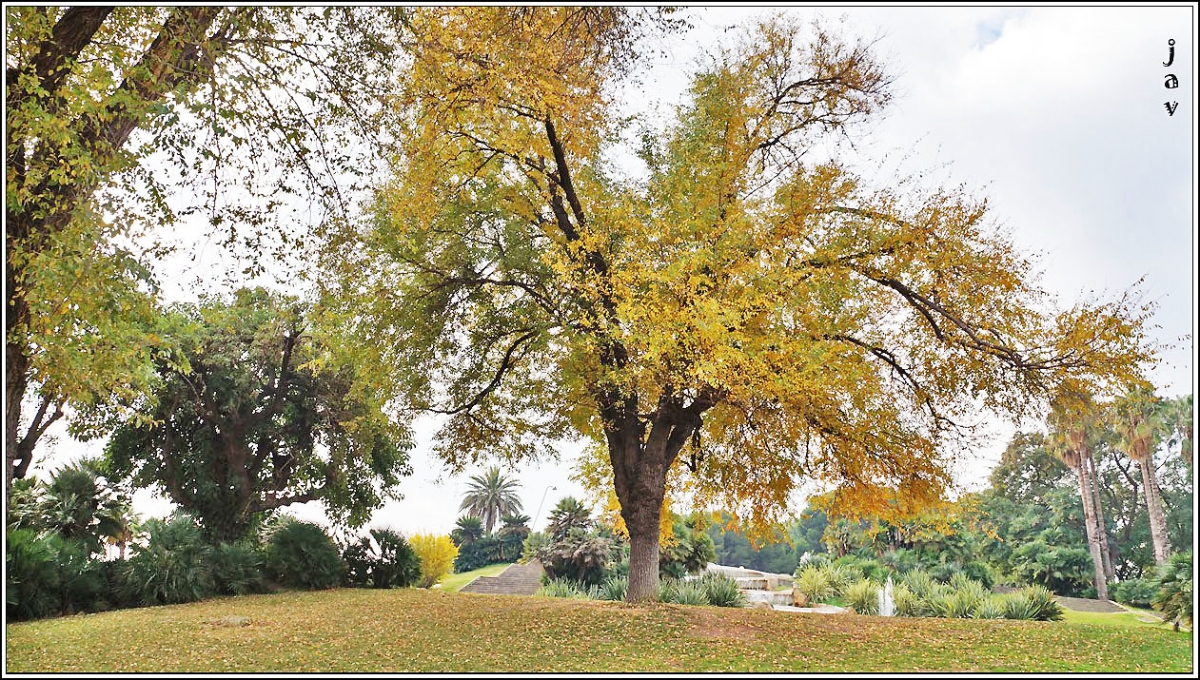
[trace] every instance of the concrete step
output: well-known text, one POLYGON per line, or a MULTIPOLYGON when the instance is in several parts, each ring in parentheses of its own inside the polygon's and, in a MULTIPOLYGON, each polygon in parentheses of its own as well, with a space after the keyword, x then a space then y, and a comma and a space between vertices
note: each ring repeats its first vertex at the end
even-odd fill
POLYGON ((541 585, 541 576, 543 569, 540 563, 535 560, 525 565, 513 565, 497 576, 491 577, 479 577, 460 590, 460 592, 482 594, 533 595, 541 585))

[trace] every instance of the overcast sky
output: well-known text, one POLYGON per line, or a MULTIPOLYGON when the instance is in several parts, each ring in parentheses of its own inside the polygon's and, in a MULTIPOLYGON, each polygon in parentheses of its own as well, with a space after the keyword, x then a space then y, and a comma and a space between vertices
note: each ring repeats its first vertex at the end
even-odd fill
MULTIPOLYGON (((894 102, 858 143, 865 158, 908 158, 901 167, 909 171, 937 168, 944 181, 987 196, 992 215, 1012 231, 1017 244, 1039 257, 1043 285, 1066 305, 1087 295, 1115 296, 1144 277, 1143 292, 1158 305, 1152 334, 1159 342, 1174 344, 1152 376, 1162 397, 1192 393, 1194 371, 1195 145, 1193 9, 1181 8, 1048 8, 994 7, 950 8, 712 8, 687 10, 694 30, 669 42, 666 56, 653 60, 644 91, 629 99, 634 109, 667 111, 686 87, 686 73, 699 51, 720 41, 726 28, 765 13, 784 11, 807 17, 821 15, 845 34, 878 39, 875 50, 895 78, 894 102), (1168 73, 1178 77, 1178 89, 1163 87, 1168 73), (1174 62, 1168 69, 1168 40, 1174 40, 1174 62), (1163 105, 1179 102, 1172 116, 1163 105)), ((401 485, 405 500, 392 502, 376 513, 371 526, 390 526, 405 533, 451 530, 469 473, 449 478, 429 452, 430 426, 418 426, 418 447, 411 453, 415 474, 401 485)), ((549 510, 562 496, 583 492, 569 477, 576 447, 564 446, 562 462, 509 470, 520 482, 525 512, 542 528, 549 510)), ((991 445, 958 469, 960 481, 968 488, 980 488, 1011 432, 1000 426, 991 445)), ((223 266, 216 248, 209 247, 193 269, 162 272, 174 295, 191 297, 193 276, 223 266)), ((48 467, 99 447, 82 447, 61 434, 48 467)), ((145 514, 164 514, 169 505, 141 493, 136 507, 145 514)), ((321 509, 312 503, 293 514, 319 520, 321 509)))

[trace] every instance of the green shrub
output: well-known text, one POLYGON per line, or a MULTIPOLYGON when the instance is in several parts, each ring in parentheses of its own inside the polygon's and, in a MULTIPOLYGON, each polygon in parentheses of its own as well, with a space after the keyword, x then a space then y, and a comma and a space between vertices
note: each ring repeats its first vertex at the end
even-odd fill
POLYGON ((993 586, 995 581, 992 570, 985 562, 967 562, 961 566, 961 572, 963 575, 981 583, 984 587, 989 589, 993 586))
POLYGON ((376 544, 371 565, 371 583, 376 588, 410 587, 421 578, 421 559, 407 540, 399 533, 386 529, 379 529, 369 531, 376 544))
POLYGON ((1192 551, 1174 553, 1167 563, 1156 569, 1155 578, 1158 588, 1152 600, 1152 606, 1163 614, 1165 623, 1173 623, 1175 630, 1179 630, 1181 624, 1191 627, 1193 622, 1193 602, 1192 551))
POLYGON ((588 597, 587 593, 580 588, 578 584, 566 579, 559 578, 549 580, 537 591, 537 595, 549 597, 559 597, 566 598, 585 599, 588 597))
POLYGON ((552 542, 551 536, 544 532, 532 532, 524 538, 522 545, 522 550, 520 560, 521 563, 526 563, 534 559, 538 559, 549 547, 552 542))
POLYGON ((313 590, 333 588, 342 582, 344 567, 337 547, 320 526, 308 522, 295 521, 284 524, 271 534, 266 551, 266 571, 283 586, 313 590))
POLYGON ((1131 579, 1113 584, 1110 592, 1114 600, 1123 604, 1146 609, 1151 608, 1154 595, 1157 591, 1158 587, 1157 581, 1152 578, 1140 578, 1138 579, 1131 579))
POLYGON ((1037 612, 1034 603, 1020 591, 1018 591, 1001 596, 1005 609, 1004 618, 1014 620, 1035 620, 1037 612))
POLYGON ((848 605, 853 608, 856 613, 868 615, 877 615, 879 603, 879 586, 867 579, 863 579, 852 584, 846 588, 844 595, 848 605))
POLYGON ((848 569, 850 577, 843 582, 847 585, 863 579, 867 579, 879 583, 885 581, 890 572, 886 567, 877 560, 865 558, 854 555, 846 555, 834 561, 833 565, 848 569))
POLYGON ((919 598, 927 597, 930 592, 934 590, 936 583, 932 576, 927 571, 919 569, 913 569, 901 576, 900 583, 906 586, 913 594, 919 598))
POLYGON ((57 614, 61 611, 60 576, 57 566, 58 545, 45 537, 38 536, 36 531, 29 529, 9 529, 7 533, 6 560, 6 611, 10 619, 33 619, 57 614))
POLYGON ((1062 608, 1054 598, 1054 594, 1044 587, 1039 585, 1032 585, 1007 595, 1006 610, 1005 618, 1012 619, 1050 621, 1062 620, 1063 615, 1062 608))
POLYGON ((660 578, 659 583, 659 596, 658 600, 661 602, 673 602, 675 598, 675 593, 678 583, 675 579, 669 578, 660 578))
POLYGON ((919 567, 919 559, 916 553, 910 550, 904 549, 886 551, 879 559, 883 566, 899 575, 906 573, 919 567))
POLYGON ((375 559, 374 550, 370 537, 360 537, 357 541, 351 542, 344 546, 341 553, 342 560, 344 564, 344 584, 353 587, 366 587, 370 585, 372 567, 375 559))
POLYGON ((100 560, 92 559, 92 548, 87 540, 71 539, 61 539, 58 548, 57 565, 59 572, 62 613, 69 615, 81 612, 92 612, 109 607, 108 586, 103 565, 100 560))
POLYGON ((481 568, 488 565, 504 562, 503 551, 503 544, 500 538, 492 535, 488 535, 472 541, 459 543, 459 551, 453 563, 453 572, 461 573, 481 568))
POLYGON ((955 574, 961 571, 961 567, 956 563, 951 562, 949 563, 939 563, 931 565, 928 569, 929 575, 936 581, 940 583, 949 583, 955 574))
POLYGON ((835 597, 844 595, 845 591, 851 584, 863 579, 862 570, 852 565, 844 564, 831 563, 824 569, 832 591, 831 597, 835 597))
POLYGON ((955 591, 945 599, 946 604, 944 616, 948 618, 970 618, 974 617, 980 604, 987 596, 981 598, 969 589, 955 591))
POLYGON ((698 606, 708 605, 709 603, 703 584, 697 581, 682 581, 678 582, 674 590, 672 602, 676 604, 698 606))
POLYGON ((834 580, 836 576, 832 569, 812 567, 807 567, 799 573, 794 582, 794 588, 805 595, 811 603, 826 602, 833 597, 840 588, 835 586, 834 580))
POLYGON ((216 591, 223 594, 240 595, 265 592, 266 588, 263 572, 264 560, 262 553, 247 543, 221 543, 211 551, 211 567, 216 591))
POLYGON ((963 589, 966 585, 971 584, 973 585, 977 583, 966 574, 962 572, 955 572, 951 577, 947 583, 955 591, 963 589))
POLYGON ((1004 596, 998 595, 991 595, 980 602, 976 609, 975 618, 984 619, 1001 619, 1006 617, 1007 609, 1006 602, 1004 596))
POLYGON ((216 592, 211 565, 211 548, 204 542, 200 529, 193 518, 185 514, 176 514, 165 520, 151 519, 143 525, 148 537, 146 546, 134 546, 131 556, 125 563, 122 578, 123 596, 131 603, 148 606, 191 602, 213 596, 216 592))
MULTIPOLYGON (((953 578, 950 586, 954 591, 956 597, 960 600, 962 608, 968 610, 968 616, 973 614, 980 604, 991 596, 990 590, 978 581, 969 578, 964 574, 960 573, 953 578)), ((960 610, 956 609, 956 616, 960 610)))
POLYGON ((906 586, 902 584, 896 584, 893 588, 893 598, 895 606, 895 615, 903 617, 914 617, 922 615, 922 611, 920 598, 906 586))
POLYGON ((628 586, 628 580, 627 576, 617 575, 612 575, 598 586, 598 599, 612 601, 623 601, 626 597, 628 586))
POLYGON ((707 599, 712 606, 723 607, 741 607, 745 605, 745 597, 738 588, 736 581, 724 575, 716 573, 708 573, 701 580, 707 599))

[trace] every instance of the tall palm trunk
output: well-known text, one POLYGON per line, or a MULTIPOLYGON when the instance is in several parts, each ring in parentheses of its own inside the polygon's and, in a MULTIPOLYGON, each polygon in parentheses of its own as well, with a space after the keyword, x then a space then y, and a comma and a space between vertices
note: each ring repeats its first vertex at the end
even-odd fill
POLYGON ((1087 465, 1091 490, 1093 495, 1094 521, 1094 528, 1098 537, 1105 574, 1108 581, 1115 581, 1115 571, 1112 559, 1110 544, 1108 540, 1107 529, 1100 493, 1100 486, 1099 477, 1096 471, 1095 459, 1090 449, 1085 446, 1081 454, 1087 465))
POLYGON ((1085 522, 1088 544, 1094 567, 1094 582, 1098 598, 1102 600, 1108 600, 1107 582, 1100 542, 1095 522, 1095 512, 1092 494, 1089 489, 1090 477, 1086 470, 1086 466, 1081 464, 1077 469, 1080 486, 1080 492, 1083 503, 1085 522))
POLYGON ((1084 521, 1089 550, 1093 562, 1094 572, 1094 582, 1098 599, 1108 600, 1107 579, 1101 543, 1103 533, 1097 521, 1097 505, 1092 483, 1092 477, 1089 470, 1089 461, 1090 455, 1086 448, 1084 430, 1070 432, 1068 464, 1076 470, 1084 514, 1084 521))
POLYGON ((1148 458, 1135 460, 1140 469, 1144 488, 1156 565, 1163 565, 1168 561, 1171 550, 1170 542, 1168 536, 1161 492, 1157 482, 1152 460, 1148 458))

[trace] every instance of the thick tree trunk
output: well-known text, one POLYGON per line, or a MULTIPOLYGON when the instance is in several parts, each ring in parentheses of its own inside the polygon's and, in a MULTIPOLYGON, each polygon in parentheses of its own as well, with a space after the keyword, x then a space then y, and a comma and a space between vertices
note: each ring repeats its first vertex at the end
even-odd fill
POLYGON ((1090 488, 1090 476, 1087 471, 1086 461, 1081 458, 1077 470, 1080 486, 1080 493, 1083 504, 1084 517, 1089 549, 1092 558, 1094 569, 1094 582, 1098 598, 1102 600, 1108 600, 1107 583, 1099 537, 1096 531, 1095 516, 1093 504, 1093 495, 1090 488))
POLYGON ((1169 558, 1171 548, 1168 536, 1160 488, 1157 483, 1152 460, 1148 459, 1135 461, 1139 465, 1145 490, 1145 498, 1149 516, 1149 520, 1156 564, 1161 565, 1166 563, 1169 558))
MULTIPOLYGON (((631 471, 626 464, 627 474, 614 476, 625 478, 615 486, 621 506, 621 513, 629 533, 631 547, 626 601, 633 602, 658 600, 659 538, 659 527, 665 488, 666 467, 661 461, 656 464, 635 466, 631 471)), ((642 461, 662 456, 650 456, 644 447, 635 442, 631 448, 640 449, 642 461)))
MULTIPOLYGON (((22 403, 26 392, 28 359, 21 345, 17 343, 11 333, 6 337, 5 406, 5 489, 6 497, 10 495, 15 472, 22 463, 18 458, 18 445, 22 403)), ((11 303, 9 313, 12 314, 11 303)))
POLYGON ((650 429, 646 436, 644 421, 636 417, 636 408, 604 408, 609 425, 606 432, 614 475, 614 485, 621 507, 621 514, 629 533, 631 545, 627 602, 656 601, 658 596, 659 531, 667 474, 673 461, 701 424, 701 414, 715 402, 708 394, 684 407, 679 397, 670 394, 662 396, 654 415, 649 419, 650 429))
POLYGON ((654 601, 658 599, 659 585, 658 575, 659 563, 659 538, 657 526, 653 531, 640 529, 635 532, 630 526, 630 539, 631 543, 628 582, 627 601, 635 602, 642 601, 654 601))

